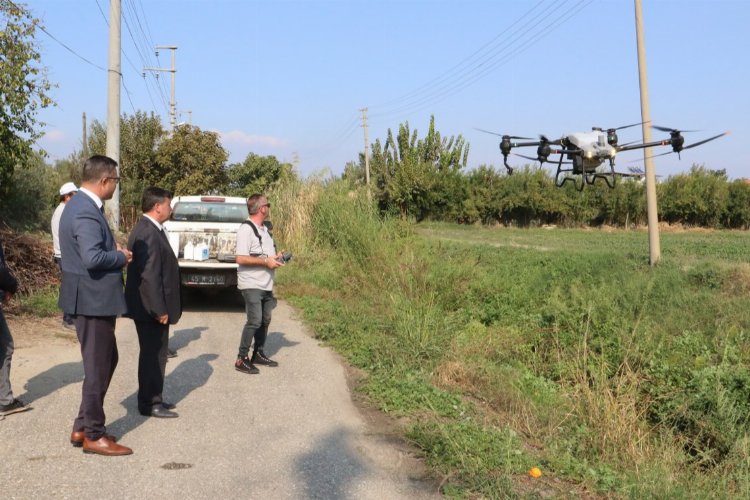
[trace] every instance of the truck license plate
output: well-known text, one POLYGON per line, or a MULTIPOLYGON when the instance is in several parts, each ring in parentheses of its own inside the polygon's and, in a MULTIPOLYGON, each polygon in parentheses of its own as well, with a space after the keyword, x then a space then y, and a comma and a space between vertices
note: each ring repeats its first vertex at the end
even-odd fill
POLYGON ((216 274, 187 274, 185 277, 185 284, 192 285, 225 285, 225 279, 224 275, 216 274))

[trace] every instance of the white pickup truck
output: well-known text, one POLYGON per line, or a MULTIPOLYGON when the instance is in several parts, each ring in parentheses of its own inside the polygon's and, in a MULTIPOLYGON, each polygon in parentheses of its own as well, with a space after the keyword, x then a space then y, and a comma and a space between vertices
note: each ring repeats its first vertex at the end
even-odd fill
POLYGON ((207 196, 179 196, 172 199, 173 212, 171 219, 163 224, 167 230, 171 246, 178 258, 181 273, 181 284, 186 287, 213 288, 237 287, 237 266, 235 259, 237 229, 248 217, 246 200, 241 197, 207 196))

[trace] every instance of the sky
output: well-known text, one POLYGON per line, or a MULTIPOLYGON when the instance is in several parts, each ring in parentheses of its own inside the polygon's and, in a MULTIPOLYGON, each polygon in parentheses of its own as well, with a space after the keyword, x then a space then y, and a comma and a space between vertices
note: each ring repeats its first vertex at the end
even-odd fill
MULTIPOLYGON (((136 111, 155 112, 168 129, 171 73, 143 68, 171 69, 171 50, 153 51, 156 45, 174 45, 177 120, 218 133, 231 163, 243 161, 249 152, 293 163, 299 175, 341 174, 347 161, 356 161, 365 144, 361 108, 366 108, 370 144, 406 122, 424 138, 432 115, 442 137, 461 135, 470 145, 468 169, 488 164, 502 170, 497 137, 476 129, 533 138, 543 133, 551 138, 599 127, 616 127, 641 121, 634 0, 283 0, 123 0, 121 112, 132 116, 136 111)), ((682 153, 655 158, 656 174, 666 176, 687 172, 693 164, 727 171, 730 179, 750 177, 750 148, 743 147, 750 134, 749 2, 745 0, 642 0, 651 123, 693 132, 685 133, 686 145, 728 130, 732 134, 682 153)), ((58 86, 51 93, 58 106, 40 111, 37 118, 46 123, 40 145, 55 161, 81 148, 82 118, 107 122, 108 0, 28 0, 24 2, 48 33, 38 32, 37 43, 50 80, 58 86)), ((643 152, 633 151, 618 155, 617 170, 643 166, 643 152)), ((640 126, 619 132, 621 143, 642 139, 640 126)), ((652 131, 653 140, 669 137, 667 133, 652 131)), ((535 156, 534 147, 513 151, 535 156)), ((513 167, 529 162, 512 156, 513 167)))

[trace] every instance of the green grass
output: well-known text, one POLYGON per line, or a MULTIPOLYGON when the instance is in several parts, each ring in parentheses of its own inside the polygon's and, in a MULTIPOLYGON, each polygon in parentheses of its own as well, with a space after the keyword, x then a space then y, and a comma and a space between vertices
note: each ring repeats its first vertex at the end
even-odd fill
POLYGON ((460 497, 507 497, 528 495, 524 472, 534 463, 569 486, 621 497, 739 497, 750 490, 750 374, 750 247, 747 232, 709 232, 662 233, 662 263, 653 269, 648 264, 648 235, 644 232, 550 229, 512 229, 426 224, 410 227, 377 219, 361 198, 329 188, 312 209, 318 216, 309 231, 319 236, 316 249, 298 260, 297 272, 280 275, 282 295, 300 307, 317 334, 368 374, 360 388, 385 412, 399 417, 405 435, 420 448, 448 495, 460 497))
POLYGON ((21 312, 42 317, 53 316, 60 313, 58 305, 58 298, 59 286, 51 286, 31 294, 22 296, 20 295, 16 297, 19 302, 18 309, 21 312))

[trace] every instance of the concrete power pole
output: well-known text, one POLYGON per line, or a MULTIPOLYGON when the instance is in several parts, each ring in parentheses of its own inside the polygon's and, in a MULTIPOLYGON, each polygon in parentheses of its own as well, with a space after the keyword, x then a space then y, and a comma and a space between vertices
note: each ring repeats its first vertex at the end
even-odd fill
POLYGON ((86 114, 87 113, 83 112, 82 117, 82 150, 83 158, 86 159, 88 158, 87 131, 87 125, 86 114))
MULTIPOLYGON (((650 266, 656 265, 660 259, 660 238, 659 233, 656 188, 656 179, 651 152, 651 148, 643 148, 646 183, 647 209, 650 258, 650 266)), ((641 0, 635 0, 635 12, 639 77, 641 109, 642 117, 642 137, 644 143, 651 142, 650 113, 646 64, 646 58, 642 16, 641 0)))
MULTIPOLYGON (((109 50, 107 124, 106 147, 106 155, 118 162, 117 175, 120 176, 119 158, 120 148, 120 96, 121 74, 121 0, 110 0, 109 25, 109 50)), ((119 200, 120 187, 118 183, 112 198, 107 205, 109 209, 110 221, 112 227, 115 231, 119 230, 120 213, 119 200)))
POLYGON ((168 49, 172 51, 171 60, 172 64, 172 68, 144 68, 144 71, 165 72, 171 72, 171 89, 170 108, 169 112, 170 116, 170 122, 171 130, 174 131, 176 127, 177 116, 176 107, 175 92, 176 60, 175 55, 178 47, 174 46, 159 45, 154 48, 157 49, 156 53, 158 56, 158 49, 168 49))
POLYGON ((364 147, 365 169, 365 178, 369 197, 370 193, 370 183, 369 160, 369 152, 368 131, 367 114, 368 108, 366 107, 359 110, 362 112, 362 126, 364 130, 364 147))

